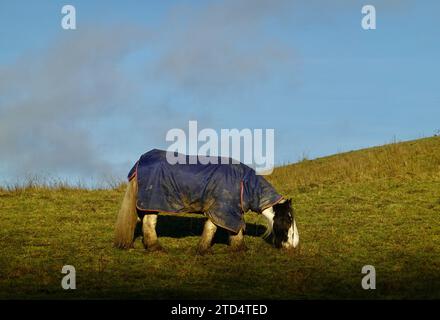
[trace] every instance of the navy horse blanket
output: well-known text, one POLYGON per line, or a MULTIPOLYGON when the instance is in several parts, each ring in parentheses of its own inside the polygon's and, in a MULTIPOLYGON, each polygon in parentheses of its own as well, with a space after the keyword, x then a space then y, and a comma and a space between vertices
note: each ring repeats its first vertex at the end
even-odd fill
POLYGON ((256 174, 253 169, 241 163, 232 163, 231 159, 225 158, 228 164, 224 164, 221 157, 216 157, 216 163, 206 161, 211 158, 204 156, 204 161, 200 161, 201 156, 180 155, 187 161, 183 163, 171 164, 167 161, 167 151, 154 149, 142 155, 130 171, 128 177, 129 181, 136 177, 138 185, 138 191, 136 204, 138 211, 145 213, 152 212, 189 213, 205 213, 215 225, 236 233, 245 228, 244 213, 250 210, 260 213, 265 209, 279 202, 282 198, 271 185, 261 176, 256 174))

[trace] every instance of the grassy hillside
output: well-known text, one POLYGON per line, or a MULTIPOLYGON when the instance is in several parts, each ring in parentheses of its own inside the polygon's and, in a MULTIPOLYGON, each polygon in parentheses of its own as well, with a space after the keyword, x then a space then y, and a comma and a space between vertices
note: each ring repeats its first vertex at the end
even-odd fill
POLYGON ((429 138, 346 153, 278 168, 268 178, 281 193, 294 199, 301 242, 301 248, 293 252, 277 251, 258 236, 264 231, 261 216, 249 213, 246 218, 248 224, 246 241, 249 249, 246 253, 231 253, 225 242, 225 235, 219 232, 214 247, 214 254, 202 257, 195 255, 195 249, 204 219, 198 215, 172 216, 162 215, 158 223, 162 244, 167 249, 167 253, 145 253, 138 238, 134 250, 123 251, 112 248, 113 227, 124 188, 90 191, 60 186, 0 189, 0 298, 239 298, 306 299, 320 298, 357 298, 361 299, 396 298, 440 298, 440 137, 429 138), (77 273, 77 290, 65 291, 60 287, 62 265, 75 265, 77 273), (375 265, 377 276, 376 290, 363 290, 361 286, 361 267, 367 265, 375 265))

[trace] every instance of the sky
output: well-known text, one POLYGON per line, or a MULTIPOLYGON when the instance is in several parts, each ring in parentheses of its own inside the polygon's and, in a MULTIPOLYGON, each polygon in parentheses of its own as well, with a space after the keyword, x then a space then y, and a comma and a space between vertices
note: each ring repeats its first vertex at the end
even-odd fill
POLYGON ((197 120, 199 129, 271 128, 275 130, 275 164, 280 165, 381 144, 430 136, 440 130, 440 63, 439 18, 440 2, 400 0, 269 1, 265 0, 205 1, 60 1, 56 0, 12 1, 0 0, 0 186, 23 181, 31 177, 52 178, 95 185, 124 179, 130 168, 143 152, 156 148, 167 149, 166 132, 173 128, 188 129, 188 120, 197 120), (366 3, 376 7, 376 30, 364 30, 361 26, 362 8, 366 3), (76 8, 76 30, 63 30, 61 8, 68 3, 76 8))

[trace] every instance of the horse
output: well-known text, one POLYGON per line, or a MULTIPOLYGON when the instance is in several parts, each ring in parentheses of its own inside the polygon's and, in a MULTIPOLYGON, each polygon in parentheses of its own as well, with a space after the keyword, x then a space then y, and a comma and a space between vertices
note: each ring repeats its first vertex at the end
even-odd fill
POLYGON ((117 217, 114 246, 121 249, 133 249, 135 229, 138 222, 142 223, 143 245, 147 251, 160 251, 164 249, 159 243, 156 231, 157 217, 159 213, 201 213, 207 217, 197 249, 200 255, 211 252, 212 240, 218 228, 226 229, 229 234, 229 245, 235 251, 246 250, 244 239, 245 224, 243 215, 250 210, 262 214, 267 225, 263 238, 271 236, 273 246, 279 249, 283 248, 291 250, 299 245, 299 235, 291 200, 279 195, 270 183, 251 168, 230 158, 207 156, 190 156, 177 153, 154 149, 142 155, 129 172, 127 188, 117 217), (172 156, 184 162, 170 163, 172 156))

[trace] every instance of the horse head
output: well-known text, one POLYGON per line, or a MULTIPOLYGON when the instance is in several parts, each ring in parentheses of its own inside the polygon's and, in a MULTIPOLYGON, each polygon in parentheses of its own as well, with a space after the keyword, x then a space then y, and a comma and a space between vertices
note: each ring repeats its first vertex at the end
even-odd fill
POLYGON ((284 248, 289 249, 297 247, 299 240, 299 236, 294 215, 294 211, 292 206, 291 199, 283 199, 283 200, 271 207, 264 210, 262 213, 267 219, 269 224, 265 235, 272 233, 272 237, 273 243, 276 248, 284 248))

